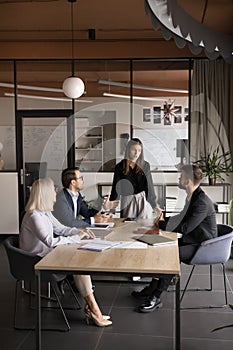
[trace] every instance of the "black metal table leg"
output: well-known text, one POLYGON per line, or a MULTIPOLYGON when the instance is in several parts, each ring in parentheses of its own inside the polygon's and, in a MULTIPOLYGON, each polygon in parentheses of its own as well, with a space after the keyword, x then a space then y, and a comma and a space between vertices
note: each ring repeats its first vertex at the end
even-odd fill
POLYGON ((35 273, 36 279, 36 323, 35 332, 36 346, 36 350, 41 350, 41 298, 40 294, 41 288, 41 279, 40 272, 38 269, 35 273))
POLYGON ((176 290, 175 313, 175 320, 176 318, 175 325, 175 348, 176 350, 180 350, 181 349, 181 345, 180 322, 180 277, 178 276, 176 284, 176 290))

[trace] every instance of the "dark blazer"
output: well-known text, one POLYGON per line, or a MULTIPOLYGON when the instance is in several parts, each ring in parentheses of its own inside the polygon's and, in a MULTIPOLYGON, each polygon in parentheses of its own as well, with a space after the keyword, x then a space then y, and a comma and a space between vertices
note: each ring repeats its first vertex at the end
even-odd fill
POLYGON ((204 241, 212 238, 217 237, 217 233, 216 214, 214 208, 213 202, 199 186, 193 193, 190 201, 186 201, 186 203, 183 209, 179 214, 169 218, 166 218, 164 222, 161 220, 159 224, 160 228, 170 231, 178 232, 183 234, 182 243, 198 244, 204 241))
POLYGON ((152 208, 154 208, 157 206, 156 201, 156 197, 154 189, 150 167, 149 162, 145 161, 142 174, 137 174, 135 170, 130 168, 130 171, 128 175, 123 174, 123 161, 120 161, 115 167, 112 188, 110 198, 111 201, 118 199, 120 199, 120 195, 125 196, 136 194, 145 191, 147 201, 151 204, 152 208))
POLYGON ((66 189, 62 189, 57 195, 56 202, 54 208, 53 214, 63 225, 71 227, 85 227, 91 224, 90 216, 91 218, 99 211, 95 209, 89 209, 86 204, 83 200, 83 198, 80 193, 77 202, 77 215, 75 219, 74 214, 74 207, 72 197, 66 189))

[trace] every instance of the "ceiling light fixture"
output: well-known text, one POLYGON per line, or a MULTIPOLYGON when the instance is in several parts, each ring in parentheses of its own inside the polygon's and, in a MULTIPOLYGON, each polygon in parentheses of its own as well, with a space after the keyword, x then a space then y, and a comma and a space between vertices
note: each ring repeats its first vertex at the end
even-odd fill
POLYGON ((226 35, 199 22, 186 12, 177 0, 144 0, 146 12, 151 18, 154 29, 156 30, 160 28, 166 41, 173 38, 176 44, 179 48, 183 48, 188 43, 189 48, 193 54, 200 54, 203 48, 204 48, 207 57, 211 59, 215 59, 220 55, 229 63, 233 63, 233 46, 232 35, 226 35))
MULTIPOLYGON (((63 98, 49 97, 36 95, 18 94, 17 93, 17 98, 23 98, 38 99, 42 100, 59 101, 70 102, 71 99, 69 98, 63 98)), ((91 103, 94 101, 81 99, 76 102, 85 103, 91 103)), ((16 95, 13 93, 4 93, 4 96, 9 97, 13 97, 16 95)))
POLYGON ((70 98, 75 99, 79 98, 84 92, 85 86, 82 80, 74 75, 74 34, 73 7, 73 3, 77 1, 75 0, 69 0, 67 1, 71 3, 71 29, 72 37, 71 41, 72 47, 71 45, 72 51, 72 76, 65 79, 63 83, 63 91, 66 96, 70 98))
MULTIPOLYGON (((103 93, 103 96, 108 97, 113 97, 126 99, 130 99, 131 96, 129 95, 116 94, 110 93, 103 93)), ((156 101, 164 101, 164 98, 154 98, 138 96, 132 96, 134 100, 135 99, 139 100, 156 101)))
MULTIPOLYGON (((42 87, 33 86, 23 85, 19 85, 21 84, 17 85, 17 89, 21 89, 28 90, 37 91, 54 92, 58 92, 60 93, 64 91, 61 89, 54 88, 42 87)), ((8 83, 1 83, 0 81, 0 87, 3 87, 10 88, 14 89, 14 84, 8 83)))
MULTIPOLYGON (((132 86, 135 89, 148 90, 153 91, 157 91, 170 92, 179 93, 188 94, 188 90, 176 89, 163 88, 155 87, 140 85, 132 84, 132 86)), ((102 79, 98 80, 98 83, 101 84, 112 86, 114 86, 130 88, 131 86, 129 83, 125 83, 112 81, 108 80, 100 80, 102 79)))

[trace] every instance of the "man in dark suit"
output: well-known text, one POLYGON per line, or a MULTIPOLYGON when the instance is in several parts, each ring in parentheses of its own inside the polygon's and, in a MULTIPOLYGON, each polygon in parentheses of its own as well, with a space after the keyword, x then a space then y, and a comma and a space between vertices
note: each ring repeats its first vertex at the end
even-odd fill
MULTIPOLYGON (((201 242, 212 238, 217 237, 217 232, 216 215, 212 201, 201 188, 200 185, 203 175, 201 169, 196 165, 184 165, 181 170, 181 174, 179 180, 179 188, 185 189, 187 196, 185 205, 182 211, 177 215, 165 219, 161 216, 159 223, 159 227, 164 230, 178 232, 182 234, 182 238, 179 238, 179 247, 180 261, 183 262, 191 259, 201 242)), ((149 286, 140 291, 133 291, 132 295, 137 298, 143 300, 143 302, 139 308, 139 312, 150 312, 162 306, 161 303, 160 297, 163 291, 167 290, 172 278, 161 278, 159 279, 153 279, 149 286)))
POLYGON ((63 188, 57 195, 56 202, 54 206, 54 216, 63 224, 70 227, 85 227, 91 225, 95 223, 103 223, 108 221, 111 215, 102 214, 96 209, 92 208, 88 208, 87 204, 84 201, 82 196, 80 192, 83 188, 84 184, 83 178, 78 167, 73 168, 68 168, 63 170, 61 178, 62 182, 63 188))

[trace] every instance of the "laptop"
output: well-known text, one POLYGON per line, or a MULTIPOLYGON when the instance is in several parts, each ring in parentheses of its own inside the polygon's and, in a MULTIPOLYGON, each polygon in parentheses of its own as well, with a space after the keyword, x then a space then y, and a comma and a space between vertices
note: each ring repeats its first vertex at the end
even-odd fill
POLYGON ((95 228, 91 226, 92 227, 89 227, 94 234, 95 234, 96 238, 102 238, 102 239, 104 238, 112 232, 112 230, 111 229, 101 228, 103 229, 97 228, 95 228))
POLYGON ((134 238, 137 240, 146 243, 150 245, 156 246, 159 245, 172 244, 176 243, 176 240, 173 240, 164 236, 156 234, 144 234, 144 235, 136 237, 134 238))

